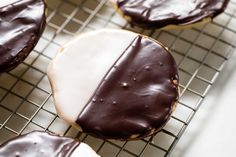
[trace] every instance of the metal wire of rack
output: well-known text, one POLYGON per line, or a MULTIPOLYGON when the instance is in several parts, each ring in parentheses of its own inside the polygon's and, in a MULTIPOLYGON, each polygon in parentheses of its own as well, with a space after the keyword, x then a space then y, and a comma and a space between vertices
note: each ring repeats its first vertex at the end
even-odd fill
POLYGON ((165 157, 169 156, 202 103, 208 92, 230 57, 231 52, 235 50, 236 24, 236 0, 231 0, 227 10, 210 23, 184 30, 146 30, 138 28, 131 28, 123 18, 118 15, 107 0, 48 0, 48 10, 47 27, 43 35, 36 48, 24 62, 11 72, 0 75, 0 143, 1 143, 12 137, 35 130, 43 130, 69 136, 75 137, 87 143, 103 157, 165 157), (85 32, 105 27, 112 28, 127 29, 150 36, 160 41, 170 48, 179 68, 180 82, 180 98, 176 109, 167 125, 156 136, 137 141, 125 141, 103 140, 79 132, 67 124, 57 116, 53 104, 50 87, 45 73, 47 66, 62 45, 67 42, 76 35, 85 32))

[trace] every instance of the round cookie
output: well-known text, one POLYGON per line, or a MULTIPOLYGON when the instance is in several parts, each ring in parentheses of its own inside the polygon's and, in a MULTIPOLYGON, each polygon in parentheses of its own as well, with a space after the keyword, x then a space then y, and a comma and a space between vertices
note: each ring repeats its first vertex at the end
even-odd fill
POLYGON ((99 157, 88 145, 67 137, 63 137, 55 135, 53 135, 43 132, 42 132, 35 131, 28 134, 17 137, 8 141, 0 146, 0 157, 99 157))
POLYGON ((100 138, 111 139, 120 139, 124 140, 139 139, 154 134, 162 128, 168 120, 174 108, 178 95, 178 74, 176 64, 173 58, 166 48, 160 43, 149 38, 132 32, 121 30, 104 29, 80 35, 68 44, 64 46, 48 68, 48 76, 51 84, 56 107, 59 116, 82 131, 96 136, 100 138))
POLYGON ((44 0, 22 0, 9 4, 0 8, 0 35, 1 33, 0 40, 0 73, 12 70, 14 68, 24 60, 36 45, 44 29, 46 21, 45 11, 46 7, 44 0))
POLYGON ((110 0, 121 14, 132 24, 130 25, 136 25, 145 28, 173 28, 177 26, 182 27, 191 25, 200 22, 209 21, 216 16, 224 11, 229 1, 230 0, 181 0, 183 1, 175 0, 110 0))

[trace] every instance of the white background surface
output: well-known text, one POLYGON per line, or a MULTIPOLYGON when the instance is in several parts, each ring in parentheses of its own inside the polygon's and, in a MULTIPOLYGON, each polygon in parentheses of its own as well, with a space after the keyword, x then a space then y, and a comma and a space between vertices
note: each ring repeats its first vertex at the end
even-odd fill
POLYGON ((0 0, 0 7, 13 3, 19 0, 0 0))
POLYGON ((193 120, 190 124, 171 156, 172 157, 232 157, 236 156, 236 105, 235 101, 236 95, 236 53, 235 51, 220 76, 209 94, 204 101, 193 120))

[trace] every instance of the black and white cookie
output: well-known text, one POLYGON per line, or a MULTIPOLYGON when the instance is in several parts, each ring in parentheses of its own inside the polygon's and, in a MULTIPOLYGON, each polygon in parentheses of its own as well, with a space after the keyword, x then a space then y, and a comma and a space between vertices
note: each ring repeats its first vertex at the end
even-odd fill
POLYGON ((139 139, 153 134, 160 130, 165 124, 169 118, 174 108, 178 95, 178 74, 176 64, 173 58, 166 48, 160 43, 149 38, 129 31, 104 29, 80 35, 72 41, 63 47, 57 56, 50 65, 48 69, 48 76, 51 84, 56 107, 59 116, 82 131, 96 136, 101 138, 131 140, 132 139, 139 139))
POLYGON ((53 135, 43 132, 38 132, 36 131, 31 133, 17 137, 8 141, 0 146, 0 157, 99 157, 88 145, 73 139, 67 137, 63 137, 55 135, 53 135))
POLYGON ((118 10, 118 12, 122 14, 131 24, 147 28, 160 28, 167 27, 167 28, 180 26, 181 27, 191 25, 200 22, 209 21, 216 16, 224 11, 229 1, 230 0, 110 0, 118 10))
POLYGON ((46 7, 44 0, 21 0, 10 4, 1 2, 2 5, 7 4, 6 6, 0 7, 0 73, 12 70, 14 68, 24 60, 29 54, 36 45, 44 29, 46 21, 45 11, 46 7))

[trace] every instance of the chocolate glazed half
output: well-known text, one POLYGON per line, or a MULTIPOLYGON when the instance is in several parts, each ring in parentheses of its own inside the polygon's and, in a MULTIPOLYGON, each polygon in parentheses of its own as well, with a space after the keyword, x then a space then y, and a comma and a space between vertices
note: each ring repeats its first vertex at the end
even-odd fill
POLYGON ((19 64, 26 58, 36 45, 38 41, 41 36, 46 24, 46 14, 45 16, 46 6, 44 0, 21 0, 14 3, 0 8, 0 73, 9 71, 16 67, 19 64))
POLYGON ((132 25, 136 25, 141 27, 150 28, 161 28, 170 25, 184 26, 198 22, 199 22, 206 18, 213 18, 224 11, 229 1, 230 0, 116 0, 118 7, 122 12, 129 20, 132 25))
POLYGON ((72 139, 70 138, 53 135, 43 132, 35 131, 12 139, 0 146, 0 157, 70 157, 74 150, 79 146, 80 142, 72 139))
POLYGON ((139 139, 153 134, 160 130, 168 120, 172 112, 178 97, 178 75, 176 63, 168 51, 160 44, 148 38, 142 36, 138 36, 112 67, 103 80, 78 118, 76 122, 80 125, 83 131, 94 135, 100 138, 109 139, 117 139, 126 140, 139 139))

